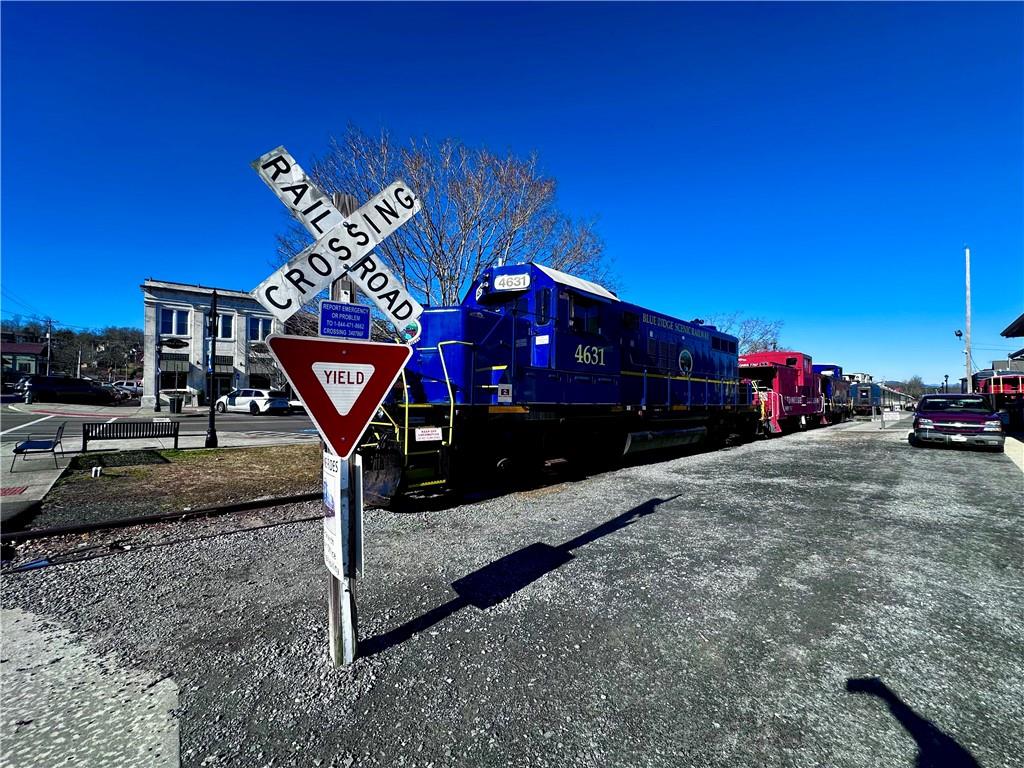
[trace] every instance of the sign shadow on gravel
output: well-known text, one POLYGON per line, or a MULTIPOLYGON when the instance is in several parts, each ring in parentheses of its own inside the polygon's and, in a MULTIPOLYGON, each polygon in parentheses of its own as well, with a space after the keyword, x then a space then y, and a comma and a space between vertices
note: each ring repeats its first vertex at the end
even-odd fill
POLYGON ((918 768, 980 768, 980 765, 969 751, 927 719, 919 715, 880 679, 876 677, 847 678, 846 690, 851 693, 863 693, 876 696, 887 704, 892 714, 917 744, 918 754, 914 764, 918 768))
POLYGON ((654 513, 658 506, 677 498, 673 496, 666 499, 653 498, 558 546, 535 542, 492 562, 452 583, 452 587, 458 596, 394 629, 361 641, 359 647, 361 657, 373 656, 403 642, 438 623, 462 609, 470 606, 483 610, 497 605, 525 587, 574 559, 573 550, 627 527, 644 516, 654 513))

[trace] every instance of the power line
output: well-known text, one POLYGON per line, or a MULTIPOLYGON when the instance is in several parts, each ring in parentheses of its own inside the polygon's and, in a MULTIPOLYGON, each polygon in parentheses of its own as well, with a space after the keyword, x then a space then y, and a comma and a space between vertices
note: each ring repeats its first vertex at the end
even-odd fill
POLYGON ((19 305, 25 308, 32 313, 42 315, 43 313, 34 306, 10 293, 7 289, 0 288, 0 295, 4 296, 7 300, 19 305))

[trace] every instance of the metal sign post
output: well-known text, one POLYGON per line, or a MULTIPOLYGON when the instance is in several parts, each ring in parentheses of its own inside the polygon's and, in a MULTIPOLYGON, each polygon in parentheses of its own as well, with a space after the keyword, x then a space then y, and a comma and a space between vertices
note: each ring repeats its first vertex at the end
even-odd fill
MULTIPOLYGON (((328 595, 329 649, 334 667, 351 664, 354 660, 358 650, 358 617, 356 603, 355 572, 349 577, 344 549, 351 555, 353 551, 351 527, 355 518, 359 518, 361 527, 362 510, 361 497, 357 506, 350 494, 355 485, 352 481, 353 461, 343 460, 340 467, 339 483, 342 499, 342 511, 350 513, 338 517, 337 537, 341 568, 338 573, 329 573, 328 595)), ((347 276, 332 282, 329 296, 339 304, 356 303, 356 292, 352 282, 347 276)), ((348 217, 357 209, 358 201, 352 196, 338 193, 333 196, 332 202, 343 216, 348 217)), ((321 302, 320 336, 325 336, 323 301, 321 302)), ((359 460, 359 467, 356 471, 358 483, 361 487, 361 457, 356 456, 359 460)))
POLYGON ((316 240, 251 293, 272 314, 284 321, 329 284, 332 300, 321 304, 320 337, 311 350, 310 339, 271 336, 266 340, 294 390, 300 394, 323 440, 324 552, 329 574, 329 650, 334 666, 351 664, 357 655, 358 637, 355 579, 362 574, 362 460, 353 450, 411 354, 409 346, 340 340, 370 338, 369 310, 355 305, 356 287, 363 290, 408 342, 419 338, 422 308, 371 249, 418 213, 421 201, 399 180, 360 208, 354 196, 337 194, 330 200, 311 180, 282 146, 253 162, 256 172, 316 240))
POLYGON ((323 532, 324 536, 324 559, 329 571, 329 653, 335 666, 351 664, 358 653, 358 630, 355 579, 362 574, 362 497, 361 488, 362 466, 361 456, 356 455, 350 460, 345 460, 325 450, 323 458, 324 506, 323 532))

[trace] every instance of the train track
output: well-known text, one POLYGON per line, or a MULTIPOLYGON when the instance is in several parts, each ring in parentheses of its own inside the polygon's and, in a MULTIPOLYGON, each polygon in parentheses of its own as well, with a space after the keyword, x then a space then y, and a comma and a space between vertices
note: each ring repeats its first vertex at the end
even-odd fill
POLYGON ((111 556, 126 552, 172 545, 185 542, 315 520, 321 517, 319 492, 285 497, 258 500, 176 512, 155 514, 42 529, 6 532, 2 536, 2 575, 111 556))

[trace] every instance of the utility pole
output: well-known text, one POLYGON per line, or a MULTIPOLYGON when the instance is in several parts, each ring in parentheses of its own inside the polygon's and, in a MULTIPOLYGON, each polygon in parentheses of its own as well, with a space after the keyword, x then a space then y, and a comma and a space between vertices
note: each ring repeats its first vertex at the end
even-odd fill
POLYGON ((971 341, 971 297, 970 274, 970 248, 965 246, 966 290, 966 309, 965 340, 966 348, 965 352, 966 386, 966 393, 973 393, 972 370, 971 341))
POLYGON ((81 378, 82 362, 82 350, 81 345, 78 350, 77 363, 76 378, 81 378))
MULTIPOLYGON (((356 591, 355 568, 353 564, 348 575, 341 579, 328 572, 329 584, 329 647, 332 660, 335 666, 351 664, 357 655, 358 634, 356 604, 356 591)), ((356 303, 356 291, 353 282, 346 276, 331 283, 330 296, 331 300, 349 303, 356 303)), ((347 218, 358 209, 358 201, 354 196, 335 192, 331 198, 336 209, 347 218)), ((349 494, 354 485, 352 461, 341 461, 342 493, 349 494)), ((343 530, 341 535, 349 537, 348 551, 352 557, 355 551, 352 540, 353 530, 343 530)), ((349 513, 350 529, 355 515, 355 509, 349 513)), ((350 496, 349 505, 355 500, 350 496)), ((341 515, 340 507, 335 513, 341 515)))
POLYGON ((217 304, 217 293, 215 289, 212 294, 211 306, 208 321, 208 334, 210 338, 210 349, 207 370, 207 396, 209 408, 208 421, 208 429, 205 441, 205 448, 218 448, 218 440, 215 423, 214 375, 217 328, 218 323, 217 304))
POLYGON ((52 334, 51 332, 52 328, 52 323, 51 319, 47 318, 47 329, 46 333, 47 349, 46 375, 51 376, 51 356, 52 334))

